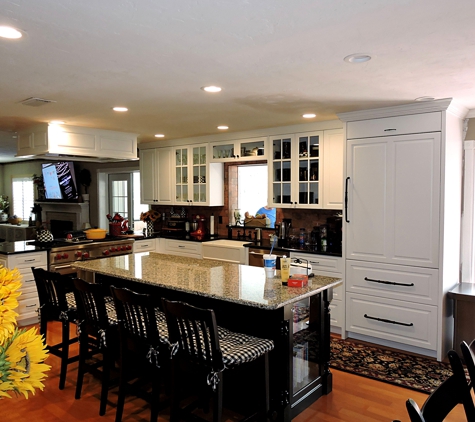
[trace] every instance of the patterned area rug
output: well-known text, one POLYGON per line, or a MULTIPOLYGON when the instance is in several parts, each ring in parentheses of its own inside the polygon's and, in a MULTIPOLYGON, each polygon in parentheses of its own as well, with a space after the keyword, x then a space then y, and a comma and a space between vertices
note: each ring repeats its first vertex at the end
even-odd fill
POLYGON ((449 363, 443 363, 430 358, 421 357, 371 346, 351 340, 343 340, 336 338, 331 338, 331 355, 330 366, 333 368, 407 388, 427 393, 431 392, 444 380, 452 374, 449 363))

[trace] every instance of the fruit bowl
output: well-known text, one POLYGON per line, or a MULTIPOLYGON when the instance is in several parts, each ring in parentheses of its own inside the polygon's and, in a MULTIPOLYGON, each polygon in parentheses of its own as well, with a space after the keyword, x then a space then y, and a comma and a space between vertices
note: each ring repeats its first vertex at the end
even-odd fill
POLYGON ((14 225, 19 225, 22 221, 22 219, 18 217, 9 217, 7 221, 11 224, 14 225))

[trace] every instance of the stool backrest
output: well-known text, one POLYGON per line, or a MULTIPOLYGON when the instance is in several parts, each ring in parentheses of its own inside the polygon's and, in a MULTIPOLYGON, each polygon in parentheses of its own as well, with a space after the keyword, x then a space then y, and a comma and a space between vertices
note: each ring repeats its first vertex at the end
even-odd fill
POLYGON ((111 286, 112 297, 113 297, 118 319, 120 336, 124 341, 129 340, 129 345, 131 349, 144 347, 155 346, 159 345, 159 338, 154 304, 152 298, 149 294, 141 294, 126 288, 118 288, 111 286))
POLYGON ((171 344, 178 344, 178 352, 187 356, 194 364, 201 365, 211 368, 214 372, 221 372, 224 368, 222 353, 220 348, 217 325, 214 311, 210 309, 201 309, 183 302, 169 301, 162 298, 162 305, 165 313, 168 329, 169 340, 171 344))
POLYGON ((472 388, 475 388, 475 339, 469 345, 463 340, 460 345, 462 352, 463 358, 469 374, 472 388))
POLYGON ((442 422, 453 409, 459 404, 463 404, 466 416, 468 421, 475 421, 475 408, 471 394, 471 388, 466 378, 464 369, 459 355, 452 349, 448 354, 449 361, 453 372, 453 374, 435 389, 426 400, 420 411, 412 400, 407 400, 406 405, 411 421, 412 422, 418 422, 422 421, 429 422, 442 422))
POLYGON ((75 288, 74 293, 76 300, 78 315, 78 320, 81 325, 81 330, 85 329, 90 334, 96 335, 101 330, 107 330, 110 325, 105 303, 105 299, 102 285, 94 283, 90 283, 81 279, 75 279, 73 280, 75 288))
POLYGON ((68 309, 68 305, 66 297, 66 293, 73 290, 73 284, 71 279, 58 273, 45 270, 46 269, 32 267, 32 271, 34 276, 35 282, 37 289, 42 314, 54 318, 58 318, 63 314, 64 316, 68 309))

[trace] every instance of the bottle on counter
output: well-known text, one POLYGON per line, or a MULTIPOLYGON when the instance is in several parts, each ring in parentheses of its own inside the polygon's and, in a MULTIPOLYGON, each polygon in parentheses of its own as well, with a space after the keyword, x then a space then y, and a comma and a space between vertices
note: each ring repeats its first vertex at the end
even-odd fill
POLYGON ((284 255, 280 260, 280 265, 281 269, 280 272, 282 283, 287 283, 288 280, 290 276, 290 271, 291 259, 286 257, 286 255, 284 255))
POLYGON ((305 228, 300 228, 299 239, 299 243, 301 246, 305 244, 306 242, 306 233, 305 228))

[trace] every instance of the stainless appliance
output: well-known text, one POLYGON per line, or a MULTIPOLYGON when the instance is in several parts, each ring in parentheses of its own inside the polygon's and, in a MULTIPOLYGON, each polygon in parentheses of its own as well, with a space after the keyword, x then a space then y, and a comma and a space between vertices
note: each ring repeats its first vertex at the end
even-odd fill
MULTIPOLYGON (((263 254, 269 254, 271 250, 260 248, 254 247, 250 247, 248 256, 249 260, 249 266, 264 267, 263 258, 263 254)), ((280 270, 280 260, 283 256, 290 257, 290 251, 277 250, 273 250, 273 254, 277 256, 276 264, 276 268, 280 270)))
MULTIPOLYGON (((134 240, 129 238, 119 239, 106 239, 100 240, 92 240, 62 241, 53 241, 51 247, 48 259, 48 267, 50 271, 55 271, 67 275, 75 275, 76 271, 72 266, 73 262, 123 255, 132 253, 134 240)), ((30 244, 34 244, 38 242, 27 242, 30 244)))

